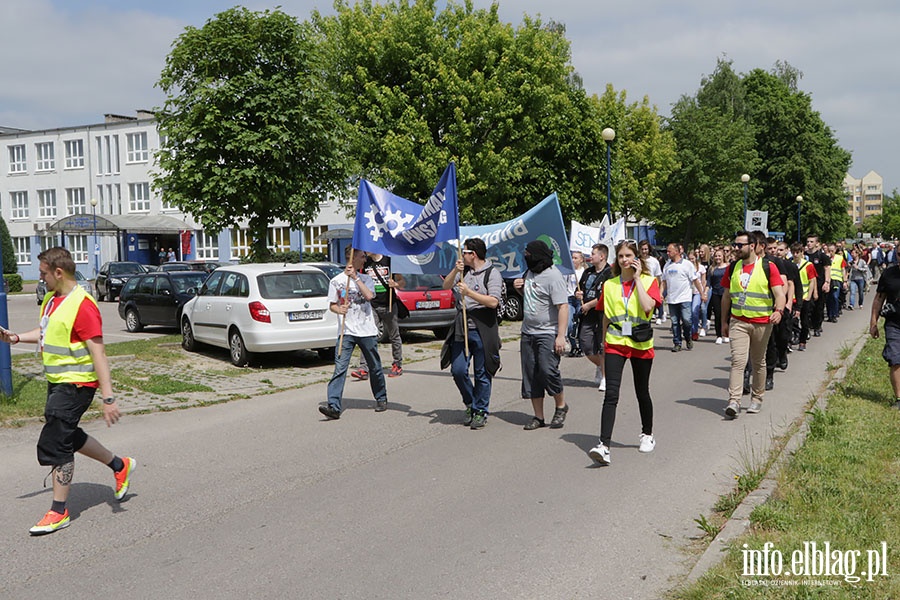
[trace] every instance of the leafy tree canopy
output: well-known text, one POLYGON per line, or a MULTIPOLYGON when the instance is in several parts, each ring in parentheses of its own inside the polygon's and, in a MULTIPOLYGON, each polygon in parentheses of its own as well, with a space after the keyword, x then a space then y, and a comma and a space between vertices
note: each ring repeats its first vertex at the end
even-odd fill
POLYGON ((175 41, 157 85, 168 95, 163 108, 156 110, 162 142, 157 158, 160 169, 153 183, 167 201, 196 216, 206 230, 213 233, 248 222, 255 256, 266 255, 266 227, 276 219, 283 219, 296 229, 314 220, 320 203, 330 193, 342 193, 346 190, 347 174, 343 149, 344 127, 333 98, 322 77, 321 40, 313 29, 278 10, 258 13, 237 7, 215 15, 201 29, 190 27, 175 41))

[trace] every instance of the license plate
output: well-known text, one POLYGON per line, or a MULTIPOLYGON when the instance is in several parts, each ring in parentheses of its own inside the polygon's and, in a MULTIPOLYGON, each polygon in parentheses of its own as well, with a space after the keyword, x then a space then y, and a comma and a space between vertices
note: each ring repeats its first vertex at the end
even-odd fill
POLYGON ((292 322, 297 321, 317 320, 322 318, 324 314, 324 310, 314 310, 310 311, 306 311, 288 312, 288 320, 292 322))
POLYGON ((440 307, 440 300, 432 300, 428 301, 416 301, 416 309, 435 309, 440 307))

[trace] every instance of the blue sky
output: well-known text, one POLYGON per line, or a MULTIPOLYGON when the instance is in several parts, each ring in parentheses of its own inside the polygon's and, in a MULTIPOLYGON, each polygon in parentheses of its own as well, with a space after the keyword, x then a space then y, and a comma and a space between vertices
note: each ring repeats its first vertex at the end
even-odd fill
MULTIPOLYGON (((900 117, 900 67, 894 41, 900 28, 900 4, 894 0, 843 2, 828 0, 763 0, 739 2, 728 0, 631 0, 627 2, 603 0, 500 0, 500 15, 507 21, 519 24, 524 14, 564 23, 572 46, 572 60, 589 93, 602 93, 607 83, 626 91, 631 101, 647 96, 664 116, 681 94, 695 94, 703 75, 712 72, 719 56, 728 56, 737 72, 771 68, 776 60, 786 60, 805 74, 799 87, 812 96, 813 105, 854 158, 850 173, 859 178, 874 169, 885 178, 885 190, 900 188, 900 117)), ((187 25, 200 26, 216 13, 235 5, 223 0, 196 0, 137 2, 130 0, 10 0, 0 3, 0 57, 0 125, 34 130, 101 122, 105 113, 133 114, 136 109, 161 105, 162 93, 154 87, 172 42, 187 25)), ((254 10, 279 7, 304 21, 313 9, 331 14, 331 0, 285 0, 277 3, 252 0, 242 4, 254 10)), ((475 7, 489 7, 489 0, 473 0, 475 7)))

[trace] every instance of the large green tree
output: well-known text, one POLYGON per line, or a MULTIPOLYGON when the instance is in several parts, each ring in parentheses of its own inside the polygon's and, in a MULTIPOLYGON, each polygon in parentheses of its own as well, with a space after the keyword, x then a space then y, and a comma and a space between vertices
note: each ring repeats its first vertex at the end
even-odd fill
POLYGON ((411 0, 380 4, 336 2, 336 16, 313 15, 313 22, 327 40, 331 83, 339 96, 343 114, 352 128, 352 153, 365 177, 411 200, 428 195, 449 160, 457 161, 461 220, 491 223, 518 215, 552 191, 558 192, 566 215, 586 219, 600 215, 595 200, 605 196, 605 155, 596 108, 585 93, 570 63, 570 49, 561 24, 525 17, 518 27, 500 21, 497 4, 476 11, 469 0, 463 5, 450 1, 439 11, 434 0, 411 0))
POLYGON ((348 174, 343 150, 344 126, 322 74, 321 39, 309 24, 302 24, 279 10, 256 12, 237 7, 216 15, 200 28, 189 27, 174 43, 157 85, 168 95, 163 108, 156 110, 162 142, 157 158, 160 169, 153 183, 167 201, 196 216, 207 231, 215 232, 247 222, 251 234, 253 255, 261 258, 266 255, 266 228, 278 218, 297 228, 312 222, 328 193, 345 193, 348 174))

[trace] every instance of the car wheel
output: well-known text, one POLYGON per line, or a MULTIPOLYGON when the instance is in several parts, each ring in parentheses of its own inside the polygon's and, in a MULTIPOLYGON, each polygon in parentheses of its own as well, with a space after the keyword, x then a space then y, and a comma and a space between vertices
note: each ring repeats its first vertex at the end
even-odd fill
POLYGON ((439 327, 432 330, 435 336, 439 340, 445 340, 450 330, 450 327, 439 327))
POLYGON ((134 333, 139 332, 144 328, 140 321, 139 316, 136 310, 132 308, 128 308, 125 315, 125 320, 126 328, 129 332, 134 333))
POLYGON ((197 344, 189 320, 184 318, 181 325, 182 339, 182 348, 188 352, 192 352, 196 350, 197 344))
POLYGON ((240 333, 235 327, 229 334, 229 349, 231 361, 235 366, 242 367, 246 366, 249 362, 249 352, 247 351, 240 333))
POLYGON ((509 296, 506 301, 504 318, 511 321, 516 320, 521 320, 522 316, 522 302, 520 297, 516 296, 509 296))
POLYGON ((335 350, 334 346, 329 348, 323 348, 317 349, 317 353, 320 359, 324 361, 333 361, 335 358, 335 350))

